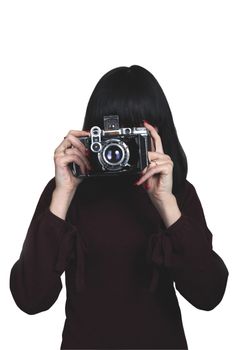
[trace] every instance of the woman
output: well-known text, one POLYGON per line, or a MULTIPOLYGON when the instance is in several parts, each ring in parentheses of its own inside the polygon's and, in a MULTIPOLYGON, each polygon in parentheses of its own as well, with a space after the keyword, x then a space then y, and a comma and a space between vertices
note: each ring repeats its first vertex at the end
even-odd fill
POLYGON ((212 234, 207 226, 201 203, 194 187, 187 179, 187 160, 177 135, 170 109, 163 91, 154 76, 144 68, 135 65, 130 67, 119 67, 110 71, 102 77, 96 86, 89 101, 82 131, 71 130, 54 152, 55 176, 49 181, 41 195, 27 233, 20 257, 11 270, 10 289, 16 303, 20 309, 29 314, 35 314, 49 309, 55 302, 62 288, 61 275, 65 271, 67 294, 66 315, 61 349, 127 349, 188 349, 180 311, 173 283, 182 296, 198 309, 211 310, 217 306, 223 298, 228 277, 228 271, 223 261, 212 249, 212 234), (103 116, 117 113, 120 117, 120 127, 145 126, 150 135, 152 145, 148 153, 148 166, 144 168, 140 176, 130 175, 78 178, 72 174, 68 164, 74 162, 80 166, 82 174, 92 172, 90 159, 79 137, 90 135, 89 131, 94 124, 103 129, 103 116))

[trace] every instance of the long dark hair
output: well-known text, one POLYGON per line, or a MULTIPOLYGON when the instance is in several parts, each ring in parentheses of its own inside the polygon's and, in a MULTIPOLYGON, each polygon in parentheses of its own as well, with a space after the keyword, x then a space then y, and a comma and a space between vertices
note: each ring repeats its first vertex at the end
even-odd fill
POLYGON ((133 65, 129 67, 118 67, 109 71, 99 80, 92 93, 88 103, 82 130, 90 130, 92 126, 97 125, 102 129, 104 128, 103 121, 103 116, 113 114, 119 115, 120 123, 120 127, 124 127, 143 126, 143 119, 145 119, 151 124, 157 127, 162 141, 164 152, 170 156, 174 163, 173 172, 173 193, 178 192, 184 184, 187 174, 188 168, 186 155, 179 141, 170 108, 164 93, 158 82, 155 78, 149 71, 142 67, 137 65, 133 65))

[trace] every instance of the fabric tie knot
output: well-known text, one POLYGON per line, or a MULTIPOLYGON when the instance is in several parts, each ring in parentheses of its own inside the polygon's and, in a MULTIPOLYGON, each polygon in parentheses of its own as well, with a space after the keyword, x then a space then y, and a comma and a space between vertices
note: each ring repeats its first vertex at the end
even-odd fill
POLYGON ((157 289, 159 281, 160 266, 161 267, 163 266, 168 267, 170 264, 170 259, 172 250, 171 243, 169 239, 164 232, 160 229, 159 230, 159 231, 150 235, 148 240, 148 244, 146 254, 146 259, 149 264, 153 264, 152 276, 149 287, 149 291, 153 292, 157 289))
POLYGON ((85 270, 85 262, 87 250, 87 247, 85 243, 79 234, 77 234, 76 239, 76 279, 75 277, 76 287, 77 291, 80 292, 84 291, 86 289, 85 270))

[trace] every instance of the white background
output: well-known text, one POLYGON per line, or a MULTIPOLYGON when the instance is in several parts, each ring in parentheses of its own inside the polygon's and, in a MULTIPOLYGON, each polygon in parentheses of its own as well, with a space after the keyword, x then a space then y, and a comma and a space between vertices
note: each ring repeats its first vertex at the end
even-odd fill
POLYGON ((222 257, 230 272, 226 293, 221 303, 213 311, 201 311, 192 306, 178 293, 189 350, 232 348, 232 282, 231 278, 232 262, 232 149, 232 84, 233 78, 232 35, 233 31, 231 1, 148 1, 86 1, 9 1, 1 1, 0 10, 0 58, 1 168, 1 260, 1 347, 5 349, 59 350, 65 314, 64 310, 66 293, 62 274, 63 288, 57 302, 47 311, 32 316, 21 311, 14 302, 9 289, 9 279, 10 269, 19 256, 28 227, 40 194, 47 183, 54 175, 53 153, 70 129, 81 129, 88 100, 94 87, 103 74, 116 66, 139 64, 151 71, 162 87, 168 100, 181 143, 187 155, 189 167, 188 180, 194 184, 203 206, 208 226, 212 233, 214 250, 222 257))

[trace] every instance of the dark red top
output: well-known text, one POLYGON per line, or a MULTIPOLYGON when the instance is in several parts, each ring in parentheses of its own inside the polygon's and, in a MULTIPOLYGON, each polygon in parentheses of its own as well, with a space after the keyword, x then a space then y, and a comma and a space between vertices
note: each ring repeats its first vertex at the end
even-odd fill
POLYGON ((175 288, 194 306, 203 310, 210 310, 217 306, 224 294, 228 277, 228 271, 223 261, 212 249, 212 235, 207 226, 200 201, 193 185, 187 179, 183 190, 176 194, 177 202, 182 214, 180 218, 167 229, 142 185, 138 187, 116 178, 86 179, 78 187, 70 206, 65 221, 49 211, 49 207, 55 185, 55 178, 52 178, 44 188, 31 221, 19 258, 12 268, 10 278, 10 289, 17 306, 27 314, 35 314, 49 309, 57 299, 62 287, 61 276, 64 271, 67 291, 66 316, 60 349, 188 349, 175 288))

